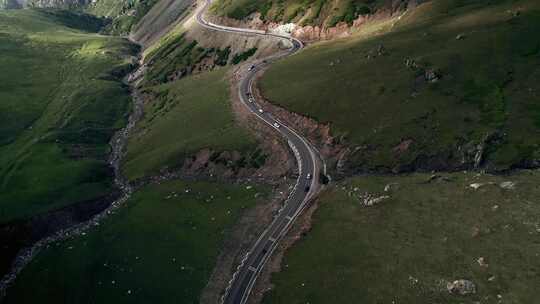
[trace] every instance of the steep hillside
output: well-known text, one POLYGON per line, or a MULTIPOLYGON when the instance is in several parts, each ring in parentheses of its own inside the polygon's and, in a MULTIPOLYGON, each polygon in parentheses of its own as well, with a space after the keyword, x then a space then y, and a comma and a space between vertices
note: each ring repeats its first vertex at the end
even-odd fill
POLYGON ((118 77, 129 63, 130 57, 137 49, 122 39, 101 36, 67 27, 60 23, 63 19, 45 12, 21 10, 0 13, 0 22, 2 26, 1 44, 2 52, 1 65, 8 73, 2 73, 1 107, 0 160, 0 209, 1 221, 29 216, 77 202, 99 198, 110 191, 111 182, 107 167, 106 156, 108 149, 108 141, 114 130, 121 126, 129 99, 128 92, 118 77))
POLYGON ((86 11, 95 15, 109 18, 111 22, 104 31, 112 34, 121 35, 126 35, 130 33, 132 29, 151 9, 160 0, 137 0, 133 1, 125 0, 97 0, 87 6, 86 11))
POLYGON ((196 2, 192 0, 161 0, 154 5, 139 21, 131 30, 131 38, 137 41, 144 46, 148 47, 165 35, 188 15, 190 7, 196 2))
POLYGON ((138 48, 125 39, 102 36, 91 31, 99 27, 100 19, 75 18, 68 12, 55 12, 27 10, 0 11, 0 66, 4 72, 0 76, 0 236, 3 245, 0 254, 0 273, 4 273, 18 249, 37 237, 73 221, 87 217, 101 208, 117 194, 114 188, 112 169, 108 165, 109 141, 114 132, 123 126, 130 101, 129 91, 121 81, 122 76, 129 70, 138 48), (55 220, 46 220, 48 215, 60 209, 55 220))
POLYGON ((351 25, 355 19, 361 16, 377 14, 391 14, 397 11, 416 6, 417 3, 423 1, 411 0, 392 1, 386 0, 340 0, 336 1, 318 0, 310 0, 306 1, 292 0, 282 1, 266 0, 262 1, 254 0, 219 0, 214 2, 212 9, 214 14, 240 20, 258 14, 261 19, 266 22, 289 23, 294 23, 301 26, 308 25, 314 25, 326 27, 332 27, 341 22, 351 25))
POLYGON ((540 163, 539 83, 540 43, 540 6, 537 1, 445 1, 428 2, 398 19, 364 26, 354 37, 329 43, 317 44, 298 55, 274 64, 261 80, 262 93, 274 103, 329 125, 334 139, 325 139, 326 148, 341 148, 338 169, 345 173, 370 172, 404 172, 418 170, 439 170, 484 169, 496 171, 518 168, 538 167, 540 163))

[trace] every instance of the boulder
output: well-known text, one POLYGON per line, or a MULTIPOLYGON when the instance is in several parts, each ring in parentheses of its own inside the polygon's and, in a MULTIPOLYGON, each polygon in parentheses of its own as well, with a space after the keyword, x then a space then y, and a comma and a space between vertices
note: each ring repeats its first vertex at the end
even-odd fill
POLYGON ((485 261, 487 260, 483 257, 479 257, 477 260, 477 264, 478 263, 480 267, 486 268, 490 265, 485 261))
POLYGON ((389 199, 391 197, 387 195, 385 195, 377 197, 372 197, 371 195, 367 195, 363 198, 362 203, 363 205, 367 207, 376 205, 385 200, 389 199))
POLYGON ((428 82, 434 83, 440 80, 440 75, 438 71, 433 69, 426 69, 425 72, 425 80, 428 82))
POLYGON ((390 183, 386 185, 384 189, 384 192, 388 192, 394 189, 398 188, 399 184, 397 183, 390 183))
POLYGON ((447 288, 448 292, 452 294, 465 295, 475 294, 476 292, 476 286, 472 281, 463 279, 459 279, 452 282, 448 282, 447 284, 447 288))
POLYGON ((472 183, 474 184, 470 184, 469 187, 473 188, 475 190, 479 189, 481 187, 485 185, 482 183, 472 183))
POLYGON ((500 188, 508 190, 513 190, 515 187, 515 183, 511 181, 504 181, 506 182, 501 182, 499 185, 500 188))

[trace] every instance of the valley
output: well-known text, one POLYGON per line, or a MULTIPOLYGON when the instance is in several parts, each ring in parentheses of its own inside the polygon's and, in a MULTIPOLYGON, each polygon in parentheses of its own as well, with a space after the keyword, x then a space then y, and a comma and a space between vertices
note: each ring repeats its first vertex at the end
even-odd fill
POLYGON ((0 69, 0 115, 0 303, 364 303, 534 303, 540 278, 538 175, 540 144, 538 116, 540 57, 540 5, 530 0, 272 1, 231 0, 197 1, 185 0, 5 1, 0 1, 0 69))

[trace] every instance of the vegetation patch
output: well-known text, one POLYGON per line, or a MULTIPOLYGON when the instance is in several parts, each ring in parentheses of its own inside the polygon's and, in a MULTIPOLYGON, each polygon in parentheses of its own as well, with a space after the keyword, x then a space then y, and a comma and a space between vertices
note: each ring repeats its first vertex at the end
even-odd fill
POLYGON ((538 258, 540 229, 540 204, 538 200, 540 175, 538 171, 524 171, 506 176, 497 176, 462 173, 434 175, 416 174, 405 176, 372 176, 349 179, 334 186, 319 196, 320 205, 313 218, 311 230, 285 254, 281 273, 274 275, 272 279, 274 287, 262 303, 428 303, 525 303, 534 302, 537 296, 536 288, 540 283, 540 262, 538 258), (454 282, 461 280, 472 282, 474 288, 456 289, 454 282))
POLYGON ((211 70, 216 66, 224 66, 228 64, 230 53, 230 46, 223 49, 213 48, 206 48, 198 47, 198 42, 195 40, 187 40, 182 32, 169 36, 163 40, 154 48, 148 52, 145 61, 148 66, 142 86, 151 86, 157 84, 161 84, 176 80, 193 73, 205 70, 211 70), (203 64, 204 59, 208 61, 206 65, 203 64))
POLYGON ((358 16, 363 15, 367 15, 371 13, 371 9, 369 5, 370 0, 366 2, 364 1, 352 0, 342 6, 343 8, 339 14, 333 16, 327 24, 330 28, 336 25, 340 22, 346 22, 349 26, 352 25, 354 20, 358 18, 358 16))
POLYGON ((267 188, 212 183, 172 181, 156 185, 146 186, 135 193, 125 206, 109 217, 98 226, 80 236, 52 244, 43 250, 23 271, 8 292, 4 303, 58 303, 59 300, 72 303, 170 303, 172 299, 180 299, 184 303, 196 303, 212 272, 224 238, 230 228, 245 210, 254 206, 256 202, 255 197, 267 195, 267 188), (28 292, 28 286, 32 286, 32 292, 28 292))
POLYGON ((250 48, 244 52, 235 54, 232 60, 232 64, 236 65, 237 64, 246 60, 255 54, 257 50, 257 48, 250 48))

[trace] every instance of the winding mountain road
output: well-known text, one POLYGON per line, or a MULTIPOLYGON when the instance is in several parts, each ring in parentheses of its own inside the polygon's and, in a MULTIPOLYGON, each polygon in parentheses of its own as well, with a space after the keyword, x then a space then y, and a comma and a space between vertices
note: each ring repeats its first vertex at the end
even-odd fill
POLYGON ((252 113, 282 136, 287 139, 289 145, 297 159, 299 176, 295 185, 283 207, 248 252, 234 274, 222 298, 222 304, 242 304, 246 303, 257 278, 261 271, 280 241, 290 228, 309 200, 316 192, 318 188, 319 165, 317 151, 301 135, 275 118, 262 107, 257 101, 252 93, 252 87, 256 74, 268 65, 279 59, 293 54, 303 48, 303 43, 296 38, 252 29, 236 28, 214 24, 204 19, 204 15, 211 3, 211 0, 207 0, 196 15, 196 19, 199 24, 207 29, 224 32, 263 36, 272 39, 281 39, 291 44, 291 48, 287 51, 260 60, 254 63, 250 63, 240 79, 239 92, 240 100, 252 113))

